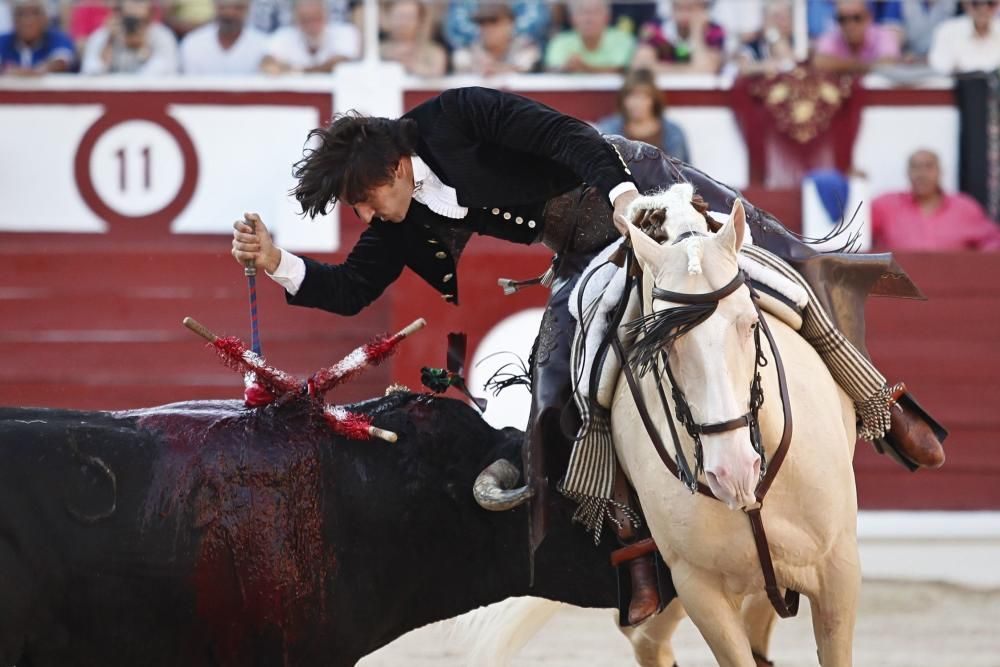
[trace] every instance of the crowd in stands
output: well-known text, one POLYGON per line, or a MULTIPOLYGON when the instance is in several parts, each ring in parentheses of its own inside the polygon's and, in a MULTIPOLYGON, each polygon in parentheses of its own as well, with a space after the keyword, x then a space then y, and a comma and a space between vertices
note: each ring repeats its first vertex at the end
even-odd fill
MULTIPOLYGON (((400 62, 412 76, 433 77, 452 72, 490 76, 509 72, 617 73, 640 68, 662 73, 778 72, 797 64, 792 0, 670 0, 618 2, 599 0, 478 2, 474 0, 390 0, 379 5, 380 56, 400 62)), ((0 72, 9 75, 31 75, 49 72, 224 75, 330 72, 341 62, 361 57, 361 0, 0 0, 0 72)), ((805 0, 809 58, 818 69, 854 73, 907 67, 947 74, 994 70, 1000 67, 1000 17, 997 0, 805 0)))
MULTIPOLYGON (((380 59, 399 62, 413 77, 436 77, 451 73, 488 77, 508 73, 625 73, 615 114, 596 123, 601 131, 646 141, 687 162, 688 148, 683 131, 666 117, 663 94, 656 87, 657 74, 779 73, 793 70, 805 52, 815 69, 860 75, 873 70, 909 77, 997 70, 1000 66, 1000 0, 750 0, 672 0, 617 2, 605 0, 508 0, 504 2, 391 0, 379 3, 380 59), (805 6, 809 49, 796 49, 794 9, 805 6)), ((363 13, 360 0, 0 0, 0 76, 36 76, 51 72, 144 75, 237 75, 333 72, 340 63, 361 58, 363 13)), ((876 247, 914 250, 960 248, 1000 249, 1000 229, 969 196, 943 192, 937 156, 920 150, 907 161, 911 191, 881 195, 872 204, 872 230, 876 247)))

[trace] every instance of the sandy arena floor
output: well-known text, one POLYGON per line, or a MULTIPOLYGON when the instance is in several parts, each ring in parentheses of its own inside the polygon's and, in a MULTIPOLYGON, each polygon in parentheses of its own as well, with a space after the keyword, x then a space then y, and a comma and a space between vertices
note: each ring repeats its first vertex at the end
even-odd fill
MULTIPOLYGON (((866 581, 862 588, 862 599, 855 636, 854 663, 860 667, 1000 667, 1000 591, 978 592, 942 585, 866 581)), ((564 667, 583 665, 590 667, 621 667, 634 664, 628 641, 614 628, 612 611, 565 608, 555 616, 512 662, 512 667, 564 667)), ((414 631, 361 661, 359 667, 456 667, 467 664, 461 642, 450 635, 453 621, 445 621, 414 631)), ((779 622, 772 644, 772 657, 778 667, 817 666, 807 599, 803 598, 799 617, 779 622)), ((716 663, 694 626, 685 619, 674 638, 675 650, 681 667, 711 667, 716 663)))

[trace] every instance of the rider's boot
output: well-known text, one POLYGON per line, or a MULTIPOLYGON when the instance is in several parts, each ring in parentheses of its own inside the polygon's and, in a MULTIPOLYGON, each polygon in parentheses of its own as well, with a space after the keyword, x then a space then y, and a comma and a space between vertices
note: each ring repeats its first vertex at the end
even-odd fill
POLYGON ((892 393, 891 418, 891 427, 881 442, 876 442, 876 448, 883 452, 883 444, 890 454, 908 469, 914 470, 919 467, 936 468, 944 464, 945 456, 942 444, 948 432, 920 406, 906 390, 905 386, 901 382, 892 393))
MULTIPOLYGON (((608 523, 615 532, 622 548, 612 554, 612 564, 618 566, 628 564, 628 577, 631 583, 631 591, 627 613, 622 613, 622 620, 627 622, 627 626, 635 626, 658 612, 662 606, 655 557, 655 546, 650 537, 642 540, 631 516, 617 505, 611 505, 611 514, 608 518, 608 523)), ((632 507, 638 507, 638 503, 628 502, 631 495, 627 480, 620 467, 616 465, 614 496, 617 502, 632 507)))

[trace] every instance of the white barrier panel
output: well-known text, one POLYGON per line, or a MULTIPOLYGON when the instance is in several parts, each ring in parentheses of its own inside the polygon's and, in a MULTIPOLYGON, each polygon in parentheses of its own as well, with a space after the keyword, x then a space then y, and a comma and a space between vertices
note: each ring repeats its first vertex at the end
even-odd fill
POLYGON ((902 107, 872 106, 863 109, 861 126, 854 146, 853 159, 855 168, 867 175, 873 197, 886 192, 909 190, 906 170, 908 157, 918 149, 930 149, 940 157, 942 186, 948 193, 958 189, 959 165, 958 145, 959 133, 959 110, 952 106, 935 105, 902 107))
POLYGON ((308 131, 326 122, 333 111, 329 91, 304 92, 201 90, 84 90, 79 87, 0 91, 0 174, 0 231, 102 233, 152 240, 167 234, 229 234, 232 223, 246 211, 257 211, 282 245, 293 250, 334 251, 340 244, 335 216, 304 222, 288 192, 293 185, 292 164, 300 158, 308 131))

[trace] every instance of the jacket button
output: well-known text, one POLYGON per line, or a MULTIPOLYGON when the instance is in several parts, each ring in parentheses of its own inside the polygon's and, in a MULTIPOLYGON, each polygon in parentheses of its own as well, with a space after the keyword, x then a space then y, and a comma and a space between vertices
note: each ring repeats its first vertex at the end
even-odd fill
POLYGON ((510 212, 504 212, 503 214, 503 218, 506 220, 510 220, 512 216, 510 212))
POLYGON ((522 224, 524 221, 523 217, 519 216, 518 215, 515 219, 516 224, 522 224))
POLYGON ((449 282, 454 277, 453 274, 449 273, 450 274, 445 274, 442 279, 443 282, 449 282))
POLYGON ((442 299, 446 301, 450 301, 454 299, 454 294, 442 294, 442 299))
POLYGON ((427 239, 427 243, 435 245, 439 243, 439 241, 435 239, 434 239, 430 238, 432 239, 427 239))
POLYGON ((447 253, 443 251, 439 251, 435 253, 435 257, 439 259, 443 259, 447 258, 447 253))
POLYGON ((500 209, 498 208, 493 208, 491 212, 494 215, 499 215, 500 211, 500 209))
POLYGON ((535 228, 536 224, 537 223, 533 220, 530 220, 528 223, 529 228, 535 228))

